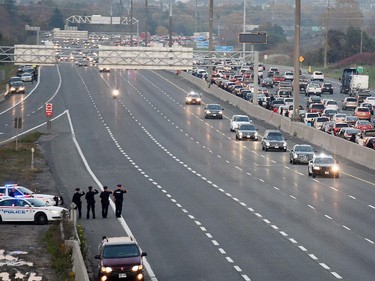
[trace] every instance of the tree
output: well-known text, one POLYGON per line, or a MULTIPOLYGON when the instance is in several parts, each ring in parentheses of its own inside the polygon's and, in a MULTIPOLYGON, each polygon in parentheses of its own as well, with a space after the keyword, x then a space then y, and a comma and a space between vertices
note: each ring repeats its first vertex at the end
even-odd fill
POLYGON ((15 3, 15 1, 13 0, 4 0, 4 5, 7 11, 11 14, 15 14, 17 9, 15 3))
POLYGON ((260 50, 264 50, 274 48, 278 45, 282 43, 286 43, 287 41, 286 36, 282 27, 277 25, 272 25, 269 21, 267 24, 259 26, 260 27, 256 29, 253 31, 266 32, 267 34, 267 44, 265 44, 257 45, 257 49, 260 50))
POLYGON ((58 28, 63 29, 64 27, 64 20, 63 16, 61 12, 58 8, 55 8, 49 22, 49 25, 51 29, 54 28, 58 28))

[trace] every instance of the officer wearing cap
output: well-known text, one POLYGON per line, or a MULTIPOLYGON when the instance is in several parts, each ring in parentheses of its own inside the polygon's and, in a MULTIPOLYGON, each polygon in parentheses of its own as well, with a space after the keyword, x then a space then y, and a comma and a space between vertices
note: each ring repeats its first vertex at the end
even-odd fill
POLYGON ((109 197, 111 193, 112 195, 112 191, 108 190, 108 187, 106 186, 104 186, 102 191, 99 196, 101 198, 102 212, 102 216, 103 218, 107 218, 108 213, 109 201, 109 197))
POLYGON ((82 211, 81 209, 82 207, 82 203, 81 198, 84 194, 85 196, 85 192, 80 190, 80 188, 76 188, 75 191, 76 191, 73 196, 72 198, 72 202, 76 205, 76 209, 78 210, 79 219, 80 219, 82 215, 82 211))
POLYGON ((115 213, 117 218, 121 218, 123 199, 123 194, 127 192, 127 190, 120 184, 118 184, 116 190, 114 190, 113 195, 115 199, 115 206, 116 208, 115 213))

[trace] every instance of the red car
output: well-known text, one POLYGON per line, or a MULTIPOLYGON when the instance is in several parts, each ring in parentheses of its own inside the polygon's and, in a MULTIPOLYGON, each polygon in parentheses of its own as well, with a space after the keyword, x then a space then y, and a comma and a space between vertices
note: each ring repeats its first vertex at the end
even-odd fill
POLYGON ((311 103, 309 107, 308 112, 313 113, 323 113, 323 112, 325 108, 323 104, 319 103, 311 103))
POLYGON ((367 120, 358 120, 355 124, 355 126, 354 127, 361 130, 361 131, 373 129, 373 125, 367 120))
POLYGON ((336 123, 333 125, 332 134, 336 136, 337 134, 338 136, 338 134, 341 129, 341 128, 348 127, 350 126, 346 123, 336 123))

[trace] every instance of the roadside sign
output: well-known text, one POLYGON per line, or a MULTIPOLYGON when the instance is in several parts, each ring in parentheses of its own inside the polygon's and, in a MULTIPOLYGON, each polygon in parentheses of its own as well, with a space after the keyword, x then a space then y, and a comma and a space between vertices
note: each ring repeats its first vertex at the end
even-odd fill
POLYGON ((299 60, 301 63, 304 61, 304 57, 302 56, 301 57, 300 55, 299 60))
POLYGON ((53 115, 53 104, 51 103, 46 103, 45 108, 45 113, 46 117, 52 117, 53 115))
POLYGON ((199 49, 208 49, 209 47, 209 42, 207 41, 204 41, 200 42, 196 42, 196 48, 199 49))
POLYGON ((363 66, 358 66, 357 69, 358 74, 359 73, 363 73, 363 66))
POLYGON ((215 51, 218 52, 233 52, 234 49, 233 46, 215 46, 215 51))
POLYGON ((239 33, 238 36, 238 41, 239 43, 258 44, 267 44, 267 34, 264 32, 258 32, 256 33, 239 33))

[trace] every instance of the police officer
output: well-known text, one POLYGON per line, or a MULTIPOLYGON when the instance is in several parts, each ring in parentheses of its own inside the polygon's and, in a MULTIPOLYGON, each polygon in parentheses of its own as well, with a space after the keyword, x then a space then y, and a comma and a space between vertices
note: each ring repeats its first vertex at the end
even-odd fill
POLYGON ((127 192, 127 190, 120 184, 118 184, 116 190, 114 190, 113 195, 115 199, 115 206, 116 208, 115 213, 117 218, 121 218, 123 199, 123 194, 127 192))
POLYGON ((78 210, 79 219, 81 218, 82 214, 81 207, 82 209, 82 203, 81 198, 84 194, 85 196, 85 192, 80 190, 80 188, 76 188, 75 191, 76 191, 73 196, 72 198, 72 202, 76 205, 76 209, 78 210))
POLYGON ((111 193, 112 195, 112 191, 108 190, 108 187, 106 186, 103 187, 104 190, 100 193, 99 197, 101 198, 102 212, 102 216, 103 218, 107 218, 109 203, 109 197, 111 193))
POLYGON ((90 186, 88 187, 89 191, 86 193, 85 198, 87 202, 87 219, 89 219, 90 209, 91 209, 93 217, 94 220, 95 218, 95 198, 94 196, 99 193, 97 189, 93 190, 93 188, 94 187, 90 186))

